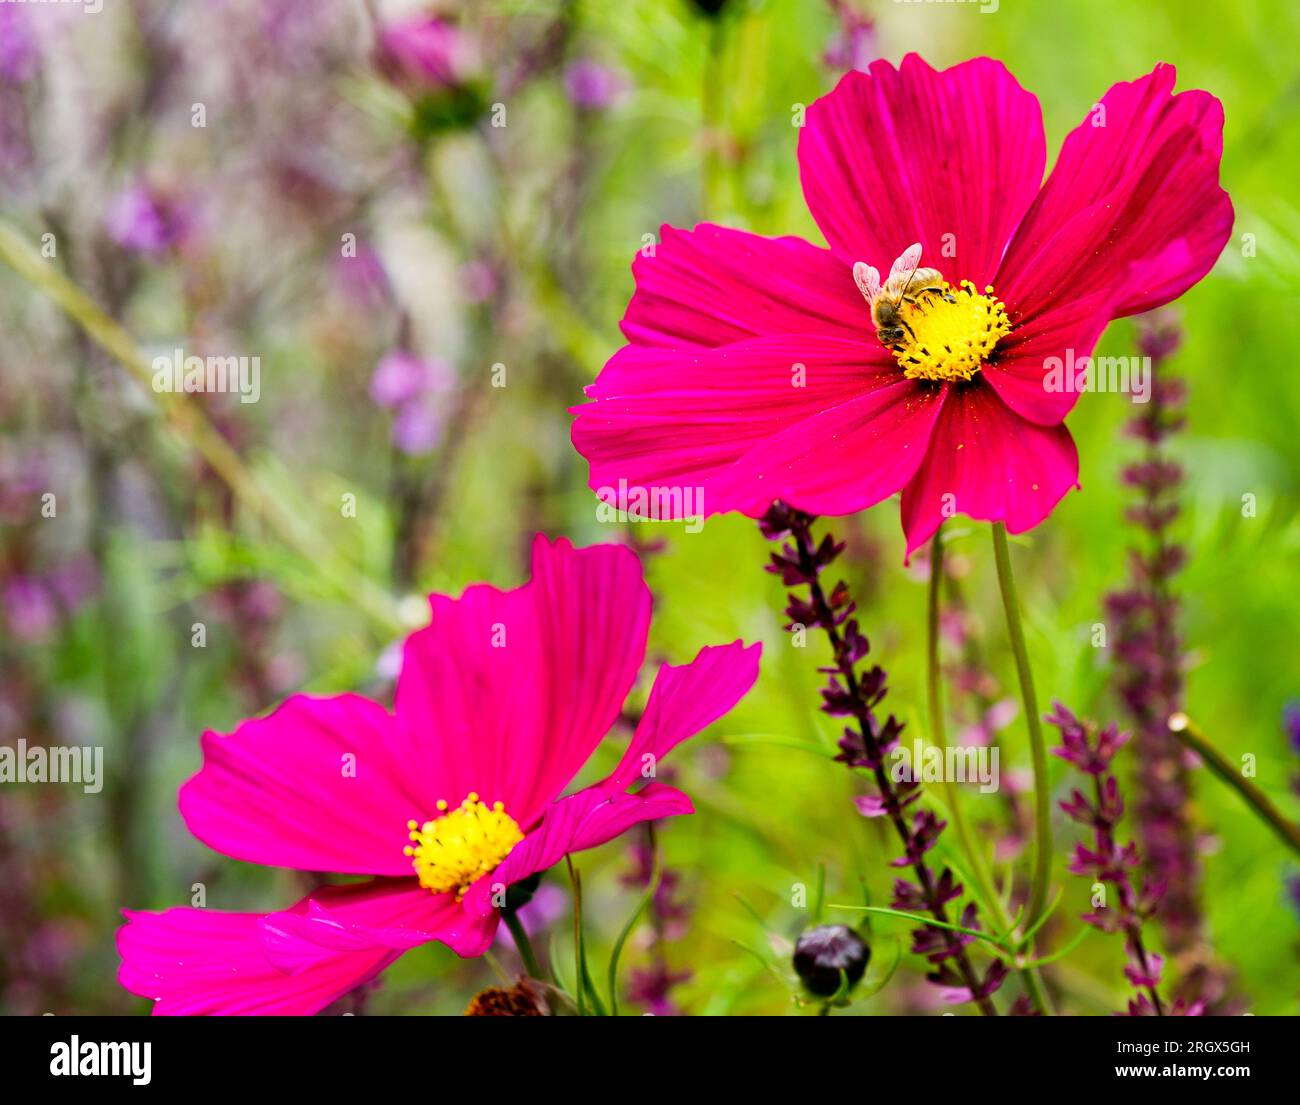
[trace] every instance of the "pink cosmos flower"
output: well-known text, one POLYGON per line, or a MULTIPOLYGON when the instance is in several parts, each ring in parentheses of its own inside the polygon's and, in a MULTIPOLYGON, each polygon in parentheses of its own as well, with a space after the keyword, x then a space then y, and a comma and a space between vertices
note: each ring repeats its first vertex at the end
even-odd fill
POLYGON ((178 908, 161 913, 128 912, 118 935, 121 985, 155 1001, 155 1014, 311 1014, 372 978, 410 948, 440 940, 464 957, 482 954, 494 939, 506 887, 550 867, 567 854, 600 845, 638 822, 694 812, 686 793, 653 780, 631 791, 673 747, 730 711, 756 680, 760 645, 705 647, 688 666, 661 666, 644 713, 622 759, 609 777, 568 795, 561 795, 615 722, 644 659, 651 603, 636 556, 621 546, 579 549, 539 537, 534 543, 532 580, 511 592, 477 584, 457 599, 433 595, 431 624, 407 638, 393 711, 353 693, 330 698, 295 695, 266 717, 244 722, 231 735, 204 734, 204 767, 180 790, 180 810, 191 832, 212 847, 237 859, 269 865, 374 876, 364 883, 322 887, 285 911, 264 914, 178 908))
POLYGON ((736 510, 756 518, 777 498, 809 513, 843 516, 901 492, 901 516, 909 553, 929 538, 947 514, 1002 521, 1014 533, 1039 524, 1078 479, 1078 452, 1063 422, 1079 393, 1053 385, 1050 358, 1087 357, 1109 320, 1152 309, 1182 294, 1210 270, 1231 232, 1232 206, 1218 182, 1223 114, 1219 101, 1201 90, 1173 94, 1175 70, 1163 64, 1135 82, 1115 84, 1066 140, 1053 170, 1044 183, 1045 144, 1040 105, 998 61, 980 57, 939 72, 911 54, 896 69, 882 60, 844 77, 832 93, 810 106, 797 148, 805 199, 830 249, 794 237, 768 238, 705 223, 688 232, 664 226, 661 241, 633 262, 636 290, 621 325, 627 341, 586 391, 593 401, 575 409, 574 445, 591 463, 591 486, 698 487, 710 514, 736 510), (891 348, 882 344, 852 269, 859 262, 881 270, 919 241, 923 266, 938 269, 948 294, 921 294, 903 309, 909 332, 891 348))

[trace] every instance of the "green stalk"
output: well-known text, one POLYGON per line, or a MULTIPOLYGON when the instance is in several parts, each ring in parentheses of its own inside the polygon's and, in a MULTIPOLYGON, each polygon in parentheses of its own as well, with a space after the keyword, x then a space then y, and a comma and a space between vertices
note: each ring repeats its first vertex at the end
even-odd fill
POLYGON ((1051 872, 1052 845, 1050 793, 1048 787, 1047 753, 1042 731, 1038 704, 1022 626, 1020 609, 1013 577, 1004 522, 994 522, 993 541, 998 576, 1011 646, 1013 651, 1029 737, 1035 788, 1035 841, 1033 873, 1029 903, 1025 919, 1026 926, 1032 928, 1045 911, 1051 872))
POLYGON ((1239 769, 1216 747, 1205 736, 1186 714, 1180 712, 1170 716, 1167 725, 1169 731, 1186 747, 1201 757, 1214 775, 1238 793, 1251 809, 1290 849, 1300 855, 1300 826, 1286 817, 1259 787, 1242 775, 1239 769))
POLYGON ((597 1016, 606 1016, 606 1011, 588 969, 582 918, 582 893, 580 872, 574 867, 570 856, 565 856, 573 892, 574 914, 575 964, 577 977, 576 984, 579 1016, 586 1015, 587 1003, 590 1000, 591 1014, 597 1016))
MULTIPOLYGON (((940 660, 940 594, 943 570, 942 522, 932 539, 927 617, 927 702, 932 738, 937 746, 945 751, 948 747, 942 701, 942 684, 940 660)), ((943 786, 951 819, 981 898, 992 912, 994 920, 1001 931, 1008 932, 1015 926, 997 890, 984 852, 977 845, 962 810, 959 789, 944 772, 943 786)), ((1041 982, 1032 969, 1022 968, 1019 973, 1028 995, 1039 1013, 1047 1015, 1048 1009, 1041 982)))
POLYGON ((513 939, 527 974, 534 979, 543 980, 543 974, 527 933, 515 910, 505 909, 502 913, 502 917, 513 939))

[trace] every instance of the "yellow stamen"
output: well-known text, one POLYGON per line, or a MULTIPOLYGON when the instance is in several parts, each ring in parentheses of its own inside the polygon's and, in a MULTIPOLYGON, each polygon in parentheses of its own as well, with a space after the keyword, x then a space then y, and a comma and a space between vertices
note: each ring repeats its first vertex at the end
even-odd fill
POLYGON ((474 881, 495 869, 523 838, 523 833, 515 820, 505 813, 503 803, 497 801, 490 807, 483 803, 476 792, 470 792, 459 807, 449 812, 446 800, 436 802, 441 815, 420 825, 414 820, 408 821, 409 839, 414 843, 404 849, 404 854, 411 858, 421 886, 437 893, 456 891, 458 900, 474 881))
POLYGON ((926 290, 912 302, 904 302, 899 310, 905 324, 903 339, 891 347, 907 378, 937 381, 970 380, 993 352, 999 340, 1012 332, 1005 307, 992 293, 994 288, 987 286, 984 294, 977 293, 974 284, 967 279, 955 290, 944 284, 943 292, 926 290))

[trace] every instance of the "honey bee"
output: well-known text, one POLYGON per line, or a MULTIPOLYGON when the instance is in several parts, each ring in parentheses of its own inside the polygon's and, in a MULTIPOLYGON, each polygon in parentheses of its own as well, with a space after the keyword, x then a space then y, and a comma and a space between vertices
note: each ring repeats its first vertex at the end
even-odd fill
POLYGON ((922 248, 920 243, 914 243, 895 260, 886 281, 881 285, 879 270, 862 262, 854 263, 853 274, 855 282, 870 306, 871 315, 879 340, 888 347, 893 347, 903 340, 905 333, 915 338, 915 334, 902 316, 900 308, 904 302, 916 303, 923 294, 939 295, 951 301, 942 274, 936 269, 919 267, 922 248))

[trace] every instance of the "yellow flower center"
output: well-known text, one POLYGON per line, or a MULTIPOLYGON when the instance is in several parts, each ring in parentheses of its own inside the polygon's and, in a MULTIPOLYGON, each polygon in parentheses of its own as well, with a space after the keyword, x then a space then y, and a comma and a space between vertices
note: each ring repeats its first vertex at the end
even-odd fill
POLYGON ((973 283, 966 280, 956 290, 944 283, 942 290, 925 291, 913 301, 900 304, 899 313, 903 322, 903 339, 890 347, 907 378, 937 381, 970 380, 993 352, 999 340, 1012 331, 1004 304, 992 294, 994 288, 987 286, 984 294, 978 294, 973 283))
POLYGON ((403 850, 411 858, 421 886, 438 893, 455 891, 459 899, 473 882, 496 868, 524 836, 517 822, 504 812, 503 803, 498 801, 490 807, 483 803, 476 792, 470 792, 459 807, 449 812, 446 800, 437 801, 439 816, 421 824, 414 820, 408 821, 409 838, 413 843, 403 850))

